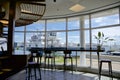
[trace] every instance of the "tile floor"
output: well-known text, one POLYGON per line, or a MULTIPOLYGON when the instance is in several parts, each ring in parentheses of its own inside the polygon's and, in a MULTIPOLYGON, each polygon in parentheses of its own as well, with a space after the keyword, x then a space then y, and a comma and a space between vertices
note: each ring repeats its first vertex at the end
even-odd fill
MULTIPOLYGON (((41 71, 42 75, 42 80, 99 80, 98 77, 98 75, 96 74, 87 73, 81 72, 73 72, 73 73, 70 71, 56 70, 46 70, 42 69, 41 71)), ((25 71, 26 70, 21 71, 18 73, 8 78, 7 80, 26 80, 26 76, 25 71)), ((109 77, 103 76, 102 75, 101 80, 112 80, 111 78, 109 77)), ((118 79, 114 78, 113 80, 119 80, 120 80, 120 79, 118 79)), ((30 79, 33 80, 34 80, 34 78, 30 79)))

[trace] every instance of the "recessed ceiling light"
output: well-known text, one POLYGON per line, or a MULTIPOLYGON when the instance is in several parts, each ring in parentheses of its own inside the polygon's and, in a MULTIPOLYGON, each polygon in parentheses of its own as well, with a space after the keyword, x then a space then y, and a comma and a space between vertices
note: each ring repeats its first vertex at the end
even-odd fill
POLYGON ((76 4, 74 5, 68 9, 75 12, 78 12, 84 9, 85 9, 85 7, 79 4, 76 4))

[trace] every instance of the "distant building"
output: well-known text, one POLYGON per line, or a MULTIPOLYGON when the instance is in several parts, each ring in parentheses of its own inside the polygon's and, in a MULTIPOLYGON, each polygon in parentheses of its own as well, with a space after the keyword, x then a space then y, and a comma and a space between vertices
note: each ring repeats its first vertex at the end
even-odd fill
POLYGON ((29 40, 28 44, 27 42, 27 47, 44 47, 45 45, 45 40, 46 40, 46 46, 49 47, 57 47, 61 46, 60 41, 57 37, 57 36, 56 32, 47 32, 46 34, 44 33, 40 32, 37 34, 32 35, 30 39, 29 40), (45 35, 46 35, 46 39, 45 39, 45 35))

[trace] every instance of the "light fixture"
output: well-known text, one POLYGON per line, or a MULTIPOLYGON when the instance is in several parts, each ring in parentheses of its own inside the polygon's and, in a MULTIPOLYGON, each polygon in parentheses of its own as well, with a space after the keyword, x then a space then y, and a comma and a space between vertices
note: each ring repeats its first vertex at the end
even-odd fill
POLYGON ((2 25, 8 25, 8 20, 2 19, 1 18, 0 22, 4 24, 2 25))
POLYGON ((78 12, 84 9, 85 9, 85 7, 79 4, 76 4, 74 5, 68 9, 75 12, 78 12))

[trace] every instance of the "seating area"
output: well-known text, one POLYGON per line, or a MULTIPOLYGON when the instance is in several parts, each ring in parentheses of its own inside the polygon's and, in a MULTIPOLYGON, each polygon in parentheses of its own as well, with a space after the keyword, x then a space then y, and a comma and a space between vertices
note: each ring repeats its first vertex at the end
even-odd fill
MULTIPOLYGON (((31 80, 31 78, 37 80, 35 79, 39 79, 42 80, 42 76, 40 76, 44 73, 42 72, 46 72, 46 70, 54 71, 56 74, 56 70, 58 70, 58 71, 62 69, 63 67, 63 72, 66 72, 73 71, 69 73, 72 73, 73 75, 77 73, 76 72, 75 65, 73 68, 73 63, 71 53, 72 52, 68 50, 67 52, 65 49, 64 54, 63 58, 64 60, 65 62, 65 57, 67 59, 68 57, 68 61, 70 58, 70 63, 71 63, 68 67, 67 64, 64 62, 64 63, 61 68, 57 65, 53 66, 52 63, 46 63, 47 62, 42 63, 41 60, 43 57, 45 62, 46 55, 45 57, 46 54, 44 55, 37 55, 39 51, 38 50, 36 55, 34 54, 35 52, 31 54, 33 55, 28 54, 30 55, 23 55, 19 56, 21 55, 4 56, 0 57, 0 60, 2 60, 1 62, 1 66, 2 65, 0 69, 1 73, 0 76, 2 80, 3 80, 21 71, 22 69, 22 71, 26 70, 26 72, 25 72, 26 74, 24 74, 26 78, 26 79, 31 80), (21 61, 21 59, 25 61, 27 61, 23 63, 23 61, 21 61), (53 70, 53 67, 55 67, 55 70, 53 70), (37 58, 41 57, 41 59, 39 59, 37 58), (47 64, 48 67, 46 67, 46 64, 47 64), (67 68, 69 67, 70 69, 67 68)), ((99 75, 97 75, 97 78, 101 79, 102 67, 103 62, 108 63, 109 71, 108 75, 110 79, 112 78, 114 79, 112 75, 112 66, 110 61, 106 61, 100 60, 100 66, 99 75)), ((49 51, 46 52, 46 49, 45 51, 46 53, 49 52, 49 51)), ((49 57, 51 58, 51 56, 46 56, 49 57)), ((43 54, 45 52, 41 53, 43 54)), ((79 71, 79 70, 80 69, 76 70, 79 71)), ((84 72, 84 71, 85 70, 81 71, 84 72)), ((32 50, 31 52, 33 52, 32 50)))
POLYGON ((58 80, 111 80, 109 79, 116 80, 120 80, 120 53, 119 55, 120 47, 120 0, 0 0, 0 80, 58 80))

